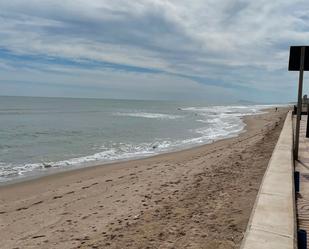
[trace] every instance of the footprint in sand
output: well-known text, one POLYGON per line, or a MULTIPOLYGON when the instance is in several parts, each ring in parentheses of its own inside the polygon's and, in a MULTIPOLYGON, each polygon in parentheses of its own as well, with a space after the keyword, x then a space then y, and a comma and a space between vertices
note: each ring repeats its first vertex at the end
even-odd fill
POLYGON ((28 209, 30 207, 23 207, 16 209, 16 211, 19 211, 28 209))
POLYGON ((82 187, 82 189, 86 189, 98 184, 97 182, 95 183, 94 183, 90 185, 82 187))
POLYGON ((46 237, 46 235, 35 235, 37 236, 33 236, 32 239, 43 238, 41 237, 46 237))

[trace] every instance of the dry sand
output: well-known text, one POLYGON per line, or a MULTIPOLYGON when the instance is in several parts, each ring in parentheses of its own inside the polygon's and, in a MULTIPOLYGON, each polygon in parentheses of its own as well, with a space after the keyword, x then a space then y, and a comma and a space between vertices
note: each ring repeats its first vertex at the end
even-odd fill
POLYGON ((211 144, 183 151, 161 155, 149 158, 60 173, 21 183, 0 187, 0 248, 49 248, 141 248, 145 249, 160 248, 201 248, 216 249, 239 248, 256 196, 262 178, 281 129, 287 110, 282 108, 277 112, 270 110, 268 114, 246 117, 247 131, 236 138, 227 139, 211 144))

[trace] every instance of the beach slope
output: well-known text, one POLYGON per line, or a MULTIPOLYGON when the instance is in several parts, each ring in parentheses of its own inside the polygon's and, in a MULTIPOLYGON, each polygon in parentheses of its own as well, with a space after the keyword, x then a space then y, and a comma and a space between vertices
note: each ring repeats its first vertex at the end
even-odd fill
POLYGON ((150 158, 87 168, 55 174, 37 179, 0 187, 0 232, 1 248, 151 248, 196 248, 219 249, 238 248, 241 242, 264 173, 279 135, 287 112, 287 108, 280 108, 277 112, 273 109, 264 114, 246 117, 247 130, 238 137, 224 140, 187 150, 155 156, 150 158))

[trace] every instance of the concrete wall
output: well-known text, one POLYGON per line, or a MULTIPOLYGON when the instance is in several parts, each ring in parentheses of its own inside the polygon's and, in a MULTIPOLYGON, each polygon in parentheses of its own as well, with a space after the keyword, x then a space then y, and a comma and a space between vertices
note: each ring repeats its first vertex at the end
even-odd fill
POLYGON ((294 187, 294 171, 293 148, 293 141, 292 118, 291 112, 289 112, 286 118, 281 134, 274 150, 260 188, 248 225, 246 233, 240 249, 292 249, 297 248, 296 231, 296 219, 294 187))

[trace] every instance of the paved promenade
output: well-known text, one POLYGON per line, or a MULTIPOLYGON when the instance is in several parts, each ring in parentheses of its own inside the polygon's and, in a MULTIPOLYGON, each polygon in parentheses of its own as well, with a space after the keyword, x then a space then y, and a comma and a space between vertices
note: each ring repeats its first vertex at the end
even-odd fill
MULTIPOLYGON (((293 157, 293 144, 292 121, 291 111, 287 116, 286 120, 278 141, 271 158, 266 172, 264 176, 248 226, 241 248, 244 249, 296 249, 296 218, 295 201, 293 176, 294 172, 293 157)), ((308 151, 307 158, 304 158, 308 164, 308 177, 309 175, 309 149, 308 151)), ((304 152, 305 150, 302 145, 301 151, 304 152)), ((309 141, 307 146, 309 147, 309 141)), ((309 190, 308 195, 309 198, 309 190)))
MULTIPOLYGON (((303 115, 302 117, 300 131, 299 159, 299 160, 295 162, 295 166, 296 166, 295 170, 300 172, 300 191, 298 195, 297 201, 297 205, 298 219, 299 229, 303 229, 309 232, 309 138, 306 138, 306 129, 307 117, 303 115)), ((308 242, 307 247, 309 246, 308 242)))

